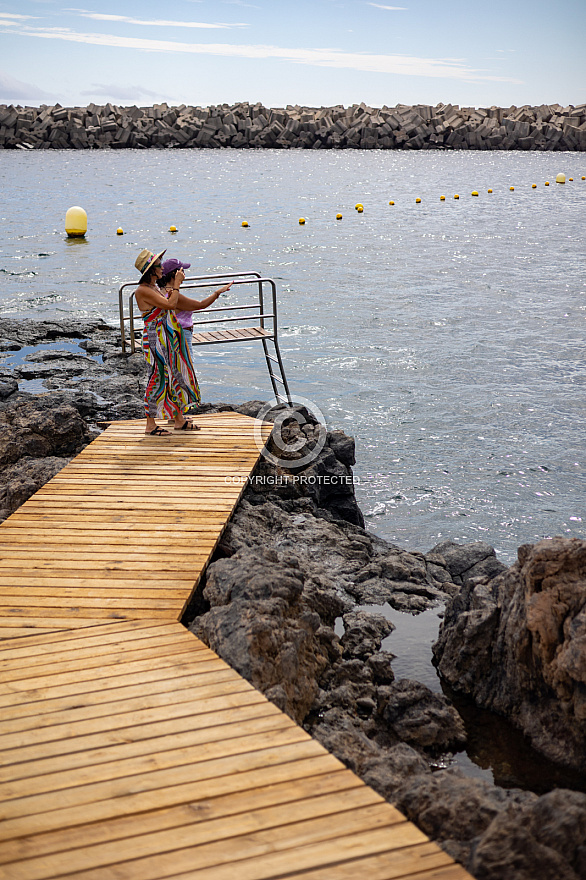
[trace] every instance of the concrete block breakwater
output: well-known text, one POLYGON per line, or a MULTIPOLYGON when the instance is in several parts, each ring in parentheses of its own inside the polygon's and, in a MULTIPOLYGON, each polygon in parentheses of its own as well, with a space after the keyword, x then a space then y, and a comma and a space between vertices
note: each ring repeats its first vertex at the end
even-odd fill
POLYGON ((0 105, 0 149, 180 148, 220 148, 439 149, 574 151, 586 151, 586 104, 565 106, 553 105, 476 108, 445 104, 370 108, 366 104, 313 108, 289 105, 285 108, 267 108, 259 103, 225 104, 207 107, 159 104, 149 107, 120 107, 109 103, 103 106, 71 107, 54 106, 28 107, 0 105))

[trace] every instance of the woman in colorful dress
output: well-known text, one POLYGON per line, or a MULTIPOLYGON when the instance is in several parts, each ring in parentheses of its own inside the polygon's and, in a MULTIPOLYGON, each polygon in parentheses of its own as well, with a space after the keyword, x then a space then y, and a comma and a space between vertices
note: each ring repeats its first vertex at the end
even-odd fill
MULTIPOLYGON (((183 304, 189 300, 189 306, 175 309, 175 314, 184 336, 193 360, 192 340, 193 334, 193 312, 205 309, 212 305, 221 294, 229 290, 233 281, 208 295, 201 301, 181 296, 183 304)), ((177 284, 176 277, 179 272, 184 272, 192 265, 170 257, 162 263, 163 276, 157 282, 158 286, 169 295, 173 292, 173 287, 177 284)))
POLYGON ((200 394, 189 347, 174 313, 175 308, 184 309, 197 309, 205 306, 180 294, 179 289, 185 276, 181 268, 176 274, 167 298, 160 290, 156 282, 163 276, 161 259, 165 251, 157 254, 145 249, 138 256, 135 266, 141 274, 139 285, 135 292, 135 300, 142 313, 144 322, 143 343, 143 353, 150 368, 150 372, 145 392, 146 435, 151 436, 169 436, 171 432, 157 425, 154 419, 166 417, 173 420, 175 430, 191 431, 200 429, 184 415, 191 406, 200 404, 200 394))

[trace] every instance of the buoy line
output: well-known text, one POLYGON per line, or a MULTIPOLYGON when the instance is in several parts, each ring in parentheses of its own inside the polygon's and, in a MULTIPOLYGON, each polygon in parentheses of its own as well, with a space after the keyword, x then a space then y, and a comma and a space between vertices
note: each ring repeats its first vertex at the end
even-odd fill
MULTIPOLYGON (((67 211, 65 219, 65 231, 69 237, 84 238, 87 231, 88 220, 86 211, 81 206, 72 206, 67 211)), ((566 185, 566 176, 562 171, 556 175, 555 182, 561 185, 566 185)), ((354 205, 356 213, 364 213, 364 205, 359 202, 354 205)), ((179 229, 174 225, 170 225, 168 233, 175 234, 179 229)), ((301 226, 306 224, 308 218, 300 217, 297 222, 301 226)), ((250 224, 247 220, 241 220, 241 228, 248 228, 250 224)), ((124 229, 120 226, 116 230, 116 234, 120 236, 124 235, 124 229)), ((422 197, 415 197, 415 204, 423 204, 422 197)), ((339 212, 334 217, 338 221, 343 219, 343 214, 339 212)), ((479 191, 473 190, 470 197, 479 197, 479 191)), ((446 196, 442 193, 439 197, 439 201, 446 202, 446 196)), ((452 199, 460 201, 460 194, 456 193, 452 199)), ((391 199, 388 203, 389 206, 395 206, 395 200, 391 199)), ((487 188, 487 194, 494 194, 493 188, 487 188)), ((516 187, 511 185, 508 190, 515 193, 516 187)), ((531 189, 537 189, 537 183, 531 183, 531 189)), ((545 180, 544 186, 549 187, 551 181, 545 180)), ((568 182, 574 182, 574 177, 567 177, 568 182)), ((582 175, 581 180, 586 182, 586 175, 582 175)))

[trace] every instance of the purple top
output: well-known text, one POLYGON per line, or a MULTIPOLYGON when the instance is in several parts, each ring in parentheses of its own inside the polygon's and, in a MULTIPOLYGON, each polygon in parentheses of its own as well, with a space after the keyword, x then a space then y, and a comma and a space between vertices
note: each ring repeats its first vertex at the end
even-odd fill
MULTIPOLYGON (((191 329, 193 326, 192 310, 175 310, 175 315, 180 326, 185 329, 191 329)), ((165 290, 165 295, 169 298, 170 294, 165 290)))
POLYGON ((175 311, 176 318, 181 327, 187 329, 191 329, 193 325, 192 311, 178 310, 180 311, 175 311))

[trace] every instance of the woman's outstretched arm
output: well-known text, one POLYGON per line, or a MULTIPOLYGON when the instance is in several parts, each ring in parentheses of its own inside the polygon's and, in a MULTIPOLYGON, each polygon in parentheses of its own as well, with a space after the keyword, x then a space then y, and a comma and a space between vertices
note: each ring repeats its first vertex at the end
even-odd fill
POLYGON ((208 308, 208 307, 214 303, 221 294, 228 291, 231 288, 233 281, 224 286, 207 296, 207 297, 200 301, 187 297, 183 294, 179 294, 178 304, 173 307, 183 311, 196 311, 208 308))

